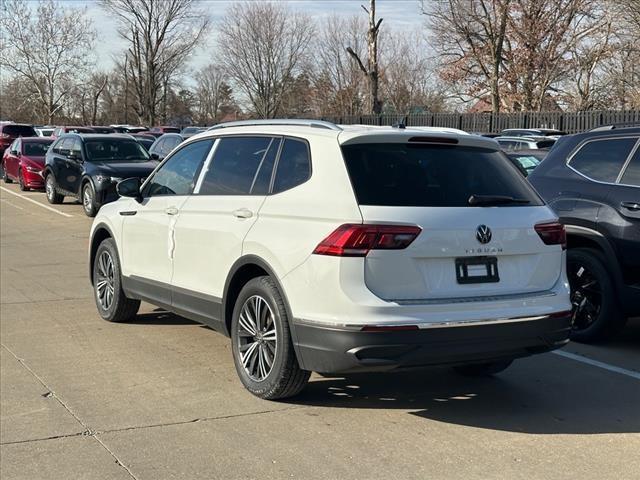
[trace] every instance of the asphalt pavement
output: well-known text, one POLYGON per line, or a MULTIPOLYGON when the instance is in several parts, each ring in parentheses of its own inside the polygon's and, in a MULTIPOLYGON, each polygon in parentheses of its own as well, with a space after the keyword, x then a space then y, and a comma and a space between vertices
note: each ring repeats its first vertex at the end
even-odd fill
POLYGON ((314 375, 303 395, 284 402, 262 401, 245 391, 236 377, 228 339, 208 328, 145 304, 135 322, 111 325, 98 317, 88 279, 87 252, 90 221, 74 201, 51 207, 42 192, 19 192, 15 185, 1 185, 0 196, 0 479, 12 479, 317 479, 640 479, 640 319, 632 320, 618 337, 602 347, 571 343, 561 351, 523 359, 495 378, 477 379, 461 378, 448 369, 329 378, 314 375))

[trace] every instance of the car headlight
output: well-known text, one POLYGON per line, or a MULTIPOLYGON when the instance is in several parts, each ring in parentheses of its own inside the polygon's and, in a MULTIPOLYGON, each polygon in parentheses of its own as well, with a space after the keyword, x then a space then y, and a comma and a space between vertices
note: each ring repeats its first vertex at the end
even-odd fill
POLYGON ((122 178, 118 177, 113 177, 105 175, 96 175, 95 177, 98 182, 103 183, 116 183, 122 180, 122 178))

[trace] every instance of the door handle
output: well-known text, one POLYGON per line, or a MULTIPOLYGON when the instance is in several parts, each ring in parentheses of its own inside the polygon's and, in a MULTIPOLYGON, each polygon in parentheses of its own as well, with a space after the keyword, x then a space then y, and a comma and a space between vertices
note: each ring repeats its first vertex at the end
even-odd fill
POLYGON ((621 202, 621 207, 635 212, 640 211, 640 202, 621 202))
POLYGON ((165 213, 172 216, 177 214, 178 213, 178 209, 175 207, 169 207, 165 209, 165 213))
POLYGON ((245 219, 250 218, 253 216, 253 212, 246 208, 241 208, 234 211, 233 210, 233 215, 237 217, 237 218, 241 218, 245 219))

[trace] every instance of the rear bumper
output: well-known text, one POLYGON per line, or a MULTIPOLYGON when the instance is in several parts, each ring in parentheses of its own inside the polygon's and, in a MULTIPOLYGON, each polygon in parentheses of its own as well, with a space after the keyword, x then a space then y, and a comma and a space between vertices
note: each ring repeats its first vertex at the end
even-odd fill
POLYGON ((453 326, 449 324, 436 324, 416 330, 388 331, 362 331, 343 328, 330 328, 299 320, 295 322, 296 348, 302 369, 325 373, 341 373, 367 371, 386 371, 395 369, 439 365, 449 365, 489 361, 501 359, 523 357, 560 348, 568 342, 571 326, 571 316, 555 316, 551 315, 524 319, 511 319, 453 326))

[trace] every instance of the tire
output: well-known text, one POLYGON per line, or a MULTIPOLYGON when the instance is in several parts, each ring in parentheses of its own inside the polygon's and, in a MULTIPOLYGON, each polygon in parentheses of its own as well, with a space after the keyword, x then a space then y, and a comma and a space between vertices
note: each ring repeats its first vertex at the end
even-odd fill
POLYGON ((22 191, 29 191, 30 189, 25 184, 23 174, 21 169, 19 169, 18 174, 18 179, 19 189, 22 191))
POLYGON ((3 162, 2 169, 2 178, 4 182, 4 183, 9 184, 13 183, 11 179, 8 176, 7 172, 6 167, 3 162))
POLYGON ((93 217, 97 214, 98 208, 95 198, 95 191, 91 182, 89 181, 83 185, 80 198, 82 203, 85 214, 89 217, 93 217))
POLYGON ((287 313, 283 299, 274 281, 268 276, 253 278, 242 289, 237 299, 232 316, 231 334, 233 358, 238 375, 245 388, 259 398, 270 400, 282 399, 294 396, 301 392, 305 386, 311 373, 300 368, 293 347, 287 313), (260 324, 257 329, 253 318, 260 318, 260 324), (256 309, 264 314, 255 315, 256 309))
POLYGON ((454 367, 454 370, 461 375, 471 377, 492 376, 505 370, 513 363, 513 359, 499 361, 476 364, 461 365, 454 367))
POLYGON ((141 301, 127 298, 122 289, 121 272, 118 254, 114 240, 108 237, 98 246, 93 264, 93 277, 94 297, 99 314, 105 320, 112 322, 123 322, 135 318, 140 306, 141 301))
POLYGON ((50 204, 59 204, 63 202, 64 196, 58 193, 57 189, 57 185, 53 174, 48 174, 45 179, 45 191, 47 199, 50 204))
POLYGON ((620 309, 613 279, 606 267, 604 260, 598 251, 586 248, 568 249, 567 256, 567 270, 571 291, 571 299, 573 307, 571 339, 578 342, 587 343, 595 343, 604 341, 610 338, 623 328, 626 320, 620 309))

